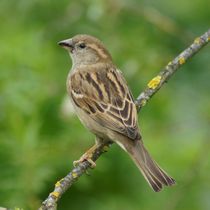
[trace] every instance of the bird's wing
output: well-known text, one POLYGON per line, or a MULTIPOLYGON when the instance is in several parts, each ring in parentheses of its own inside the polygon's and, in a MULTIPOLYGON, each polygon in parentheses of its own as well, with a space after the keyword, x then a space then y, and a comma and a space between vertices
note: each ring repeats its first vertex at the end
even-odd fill
POLYGON ((128 88, 127 84, 120 71, 113 68, 106 68, 98 70, 89 69, 83 70, 78 70, 71 76, 70 89, 70 93, 73 100, 77 106, 83 110, 93 119, 102 126, 110 129, 126 136, 134 140, 140 138, 138 127, 137 116, 137 112, 132 95, 128 88))

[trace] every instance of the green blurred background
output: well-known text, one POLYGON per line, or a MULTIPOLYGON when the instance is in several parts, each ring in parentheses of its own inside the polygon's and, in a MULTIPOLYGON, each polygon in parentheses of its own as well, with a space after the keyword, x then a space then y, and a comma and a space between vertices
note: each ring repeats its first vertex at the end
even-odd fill
MULTIPOLYGON (((178 0, 174 1, 154 0, 145 1, 129 0, 83 0, 79 1, 67 0, 54 1, 46 0, 0 0, 0 7, 0 118, 0 206, 13 208, 20 207, 29 210, 36 210, 52 189, 55 182, 67 174, 72 167, 72 162, 80 157, 83 152, 94 143, 94 136, 85 129, 74 114, 66 96, 66 77, 71 64, 68 54, 58 46, 57 42, 79 33, 91 34, 101 39, 110 51, 117 66, 122 70, 135 97, 145 88, 148 81, 153 77, 173 58, 190 44, 197 37, 209 29, 210 17, 210 0, 178 0)), ((172 210, 210 210, 210 204, 210 81, 210 50, 208 45, 177 72, 174 76, 142 110, 139 117, 142 133, 145 143, 152 155, 177 181, 177 185, 171 188, 164 189, 161 193, 155 193, 150 189, 140 173, 125 153, 118 146, 113 145, 109 151, 98 160, 96 169, 90 172, 90 176, 85 175, 77 182, 71 188, 63 197, 59 203, 59 210, 77 209, 96 210, 149 210, 153 209, 172 210)))

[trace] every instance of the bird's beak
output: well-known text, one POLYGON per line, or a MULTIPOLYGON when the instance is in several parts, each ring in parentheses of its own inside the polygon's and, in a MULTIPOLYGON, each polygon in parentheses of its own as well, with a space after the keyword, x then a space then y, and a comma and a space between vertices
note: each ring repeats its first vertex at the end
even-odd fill
POLYGON ((72 39, 65 39, 67 40, 63 40, 59 42, 58 41, 58 45, 60 45, 60 46, 69 50, 72 52, 74 48, 74 45, 72 39))

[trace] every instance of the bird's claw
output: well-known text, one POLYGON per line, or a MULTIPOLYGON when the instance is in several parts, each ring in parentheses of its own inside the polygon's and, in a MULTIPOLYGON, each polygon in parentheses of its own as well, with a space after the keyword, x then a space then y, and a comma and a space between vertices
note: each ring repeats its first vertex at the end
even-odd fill
POLYGON ((97 167, 96 166, 96 163, 91 159, 90 155, 89 155, 85 153, 79 160, 73 161, 74 168, 75 167, 79 165, 79 164, 85 161, 89 162, 90 163, 90 167, 93 168, 97 167))

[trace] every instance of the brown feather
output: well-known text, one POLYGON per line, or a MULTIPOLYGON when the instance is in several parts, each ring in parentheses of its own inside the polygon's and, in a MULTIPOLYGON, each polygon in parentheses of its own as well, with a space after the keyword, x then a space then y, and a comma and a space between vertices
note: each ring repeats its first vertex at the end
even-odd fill
MULTIPOLYGON (((144 176, 147 181, 153 189, 153 190, 157 192, 161 190, 165 184, 166 187, 167 186, 171 186, 175 184, 175 180, 164 172, 158 165, 151 157, 148 152, 144 146, 142 141, 136 141, 135 144, 131 144, 128 146, 126 148, 131 157, 144 176)), ((128 144, 122 144, 125 146, 128 144)))
POLYGON ((89 70, 88 68, 84 69, 77 69, 73 75, 71 75, 71 90, 79 93, 83 95, 83 97, 78 97, 73 96, 73 99, 79 107, 86 110, 90 113, 90 117, 102 125, 112 130, 120 133, 132 139, 136 139, 140 137, 139 133, 137 119, 137 113, 133 99, 125 81, 121 73, 113 67, 107 69, 103 71, 97 68, 89 70), (106 108, 102 105, 99 104, 106 104, 106 108), (80 75, 86 75, 83 77, 80 75), (103 78, 103 82, 102 82, 101 78, 103 78), (104 97, 105 94, 108 97, 104 97))

